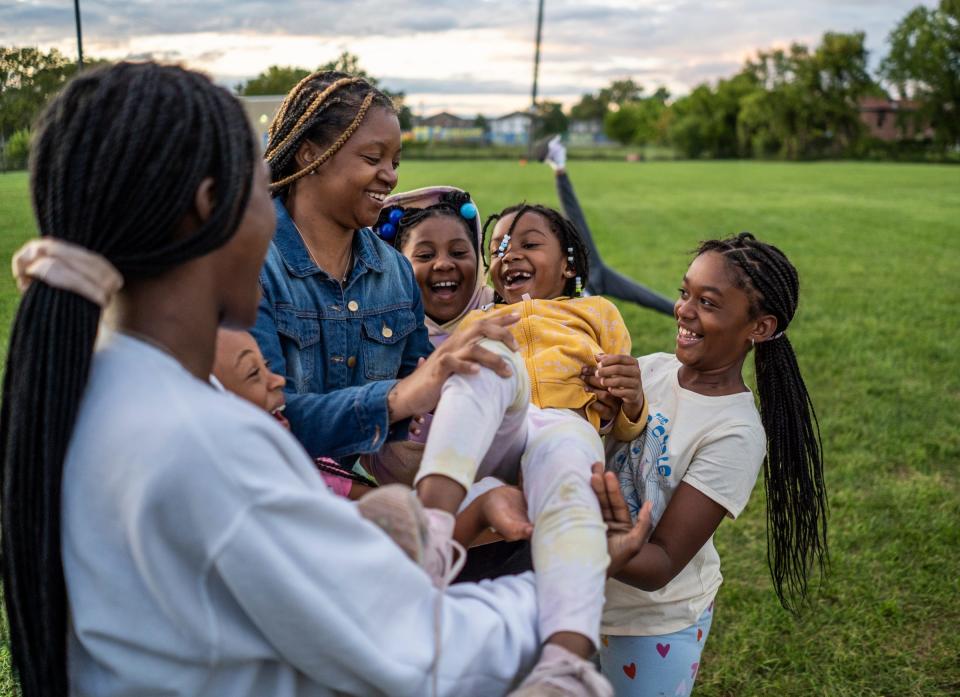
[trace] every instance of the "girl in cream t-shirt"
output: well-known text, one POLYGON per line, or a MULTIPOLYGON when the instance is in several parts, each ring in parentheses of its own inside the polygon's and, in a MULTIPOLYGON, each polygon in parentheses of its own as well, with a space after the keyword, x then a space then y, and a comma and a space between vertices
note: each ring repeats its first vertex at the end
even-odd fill
MULTIPOLYGON (((807 592, 809 569, 826 561, 826 498, 816 418, 791 344, 785 333, 796 311, 800 288, 796 270, 780 250, 744 232, 733 238, 703 242, 687 271, 674 310, 678 326, 675 354, 653 354, 637 360, 648 412, 646 430, 629 444, 608 444, 602 504, 624 523, 650 503, 653 530, 647 543, 607 582, 600 651, 601 668, 620 697, 684 697, 691 693, 712 621, 714 599, 722 580, 719 558, 712 539, 723 518, 736 518, 743 511, 763 466, 768 519, 768 559, 775 591, 785 607, 801 606, 807 592), (756 397, 743 380, 743 364, 750 353, 755 357, 756 397)), ((592 387, 615 394, 616 384, 592 383, 592 387)))
MULTIPOLYGON (((658 353, 638 359, 649 411, 646 433, 629 444, 608 439, 607 466, 615 472, 632 518, 637 515, 643 502, 652 501, 652 523, 655 528, 680 482, 685 482, 721 505, 729 518, 736 518, 747 504, 765 454, 766 440, 752 391, 720 396, 705 396, 680 387, 677 375, 681 364, 673 354, 658 353)), ((687 564, 666 586, 649 592, 612 578, 607 582, 600 651, 605 671, 615 685, 619 680, 633 688, 639 679, 647 686, 644 692, 625 692, 618 687, 617 694, 649 694, 646 689, 659 686, 652 694, 687 695, 692 689, 712 620, 714 598, 722 580, 719 557, 711 536, 687 564)))

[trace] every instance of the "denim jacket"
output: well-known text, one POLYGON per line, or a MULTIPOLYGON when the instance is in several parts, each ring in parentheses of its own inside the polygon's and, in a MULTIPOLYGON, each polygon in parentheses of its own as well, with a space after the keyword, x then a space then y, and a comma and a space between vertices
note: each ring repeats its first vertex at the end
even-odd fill
POLYGON ((397 381, 414 370, 419 358, 431 352, 419 288, 408 260, 366 228, 356 232, 353 245, 354 265, 344 286, 316 266, 281 199, 274 200, 277 216, 277 228, 260 275, 262 297, 253 334, 272 370, 286 376, 286 415, 296 436, 312 456, 326 455, 340 458, 379 450, 386 440, 406 436, 408 421, 388 424, 387 395, 397 381))

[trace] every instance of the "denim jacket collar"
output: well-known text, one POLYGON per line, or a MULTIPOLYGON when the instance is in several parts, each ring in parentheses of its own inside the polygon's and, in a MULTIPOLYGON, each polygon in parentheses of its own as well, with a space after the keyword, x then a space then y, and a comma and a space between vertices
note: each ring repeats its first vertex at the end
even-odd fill
MULTIPOLYGON (((281 258, 291 275, 302 278, 325 272, 317 266, 311 257, 302 238, 286 208, 281 198, 275 198, 274 203, 277 221, 274 242, 281 258)), ((355 261, 355 267, 350 279, 364 268, 379 273, 384 271, 384 263, 370 236, 374 233, 365 227, 354 235, 353 249, 355 261)))

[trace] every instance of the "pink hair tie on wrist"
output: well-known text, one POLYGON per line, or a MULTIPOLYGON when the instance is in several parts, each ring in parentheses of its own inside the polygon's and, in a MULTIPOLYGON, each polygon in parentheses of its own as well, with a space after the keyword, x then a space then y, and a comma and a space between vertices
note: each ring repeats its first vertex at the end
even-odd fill
POLYGON ((101 307, 106 307, 123 285, 123 276, 106 258, 79 245, 50 237, 43 237, 26 243, 12 258, 12 272, 20 291, 25 292, 34 279, 53 287, 75 293, 101 307))

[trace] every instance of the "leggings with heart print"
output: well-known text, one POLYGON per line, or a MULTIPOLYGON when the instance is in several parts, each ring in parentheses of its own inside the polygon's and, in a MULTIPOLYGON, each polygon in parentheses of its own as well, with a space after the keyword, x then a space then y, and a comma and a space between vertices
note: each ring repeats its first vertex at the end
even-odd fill
POLYGON ((710 630, 713 614, 713 602, 694 625, 673 633, 653 636, 626 636, 602 635, 599 653, 602 672, 613 685, 616 697, 687 697, 691 694, 699 667, 701 654, 710 630))

